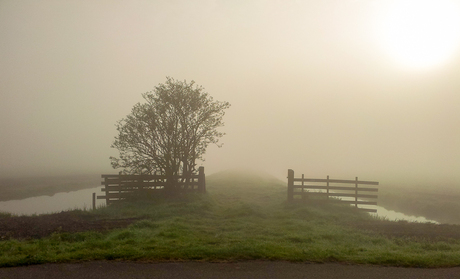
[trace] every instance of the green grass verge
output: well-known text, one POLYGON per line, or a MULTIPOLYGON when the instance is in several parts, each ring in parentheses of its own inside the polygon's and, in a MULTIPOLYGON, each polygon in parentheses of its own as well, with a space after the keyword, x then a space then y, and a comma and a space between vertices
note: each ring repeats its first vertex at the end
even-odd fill
POLYGON ((357 212, 350 207, 334 205, 312 206, 298 204, 292 205, 286 204, 286 189, 284 183, 247 174, 223 173, 208 177, 207 181, 208 193, 204 195, 192 195, 178 200, 131 203, 95 210, 94 214, 124 218, 133 217, 141 217, 145 218, 124 229, 117 229, 104 234, 95 232, 73 233, 57 233, 45 239, 22 241, 12 240, 0 241, 0 263, 1 267, 54 262, 68 262, 78 260, 134 260, 183 261, 187 260, 208 261, 269 260, 307 261, 312 262, 339 262, 401 266, 436 267, 460 266, 460 241, 452 240, 441 242, 424 241, 407 238, 391 238, 366 233, 345 225, 347 223, 372 221, 372 217, 365 213, 357 212))

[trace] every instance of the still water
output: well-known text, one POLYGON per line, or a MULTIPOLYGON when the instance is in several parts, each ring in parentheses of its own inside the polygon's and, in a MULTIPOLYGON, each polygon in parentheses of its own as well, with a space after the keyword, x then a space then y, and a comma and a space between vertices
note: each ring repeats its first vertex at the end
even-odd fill
MULTIPOLYGON (((13 200, 0 202, 0 212, 7 212, 19 215, 29 215, 36 214, 53 213, 75 209, 92 209, 92 193, 96 193, 96 195, 103 195, 101 189, 105 186, 98 186, 100 187, 79 190, 65 193, 58 193, 51 196, 41 196, 28 198, 20 200, 13 200)), ((96 206, 100 206, 105 205, 105 200, 96 200, 96 206)))
MULTIPOLYGON (((100 190, 105 186, 101 186, 87 189, 64 193, 58 193, 52 196, 42 196, 29 198, 21 200, 13 200, 0 202, 0 212, 7 212, 19 215, 28 215, 37 214, 52 213, 75 209, 91 209, 92 205, 92 193, 96 193, 96 195, 101 195, 104 193, 100 190)), ((377 213, 371 213, 371 214, 394 221, 399 220, 404 220, 414 222, 431 222, 436 223, 435 221, 429 220, 423 217, 411 216, 398 212, 392 211, 379 206, 373 206, 377 209, 377 213)), ((96 207, 105 206, 105 200, 96 200, 96 207)))
POLYGON ((377 213, 370 213, 370 214, 375 216, 382 217, 388 220, 393 221, 403 220, 413 222, 424 222, 439 223, 435 221, 424 218, 426 217, 418 216, 410 216, 403 213, 385 209, 385 208, 378 206, 376 206, 372 207, 377 209, 377 213))

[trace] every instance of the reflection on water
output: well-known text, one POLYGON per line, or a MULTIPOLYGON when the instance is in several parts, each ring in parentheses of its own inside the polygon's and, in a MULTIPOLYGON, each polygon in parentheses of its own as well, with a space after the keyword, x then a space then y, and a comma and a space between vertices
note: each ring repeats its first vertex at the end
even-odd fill
MULTIPOLYGON (((52 213, 75 209, 86 209, 88 210, 92 208, 92 193, 96 193, 96 195, 102 195, 101 189, 103 186, 99 187, 86 189, 65 193, 58 193, 52 196, 42 196, 29 198, 21 200, 13 200, 0 202, 0 212, 7 212, 19 215, 28 215, 37 214, 52 213)), ((96 200, 96 206, 105 205, 105 200, 96 200)))
MULTIPOLYGON (((377 213, 369 213, 370 215, 378 217, 383 218, 390 221, 398 221, 403 220, 401 221, 416 222, 420 222, 427 223, 425 222, 438 223, 437 221, 426 219, 425 217, 421 216, 413 216, 407 215, 403 213, 385 209, 384 207, 372 205, 359 205, 360 208, 377 209, 377 213)), ((354 201, 354 198, 344 197, 342 197, 341 200, 354 201)), ((362 201, 364 200, 358 199, 358 201, 362 201)), ((355 205, 350 205, 353 206, 355 205)))
POLYGON ((371 213, 372 215, 380 217, 383 217, 388 220, 393 221, 403 220, 411 222, 427 222, 438 223, 438 222, 431 220, 426 219, 425 217, 419 216, 420 217, 406 215, 406 214, 385 209, 385 208, 378 206, 374 206, 373 208, 377 209, 377 213, 371 213))

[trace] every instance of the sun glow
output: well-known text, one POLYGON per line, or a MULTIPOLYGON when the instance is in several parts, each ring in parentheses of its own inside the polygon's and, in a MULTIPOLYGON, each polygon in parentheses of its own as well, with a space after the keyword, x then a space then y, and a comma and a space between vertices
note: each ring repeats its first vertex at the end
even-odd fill
POLYGON ((444 64, 459 50, 460 42, 460 6, 455 2, 448 0, 400 0, 392 2, 387 8, 382 19, 378 34, 379 38, 385 49, 396 62, 406 67, 420 69, 430 68, 444 64))

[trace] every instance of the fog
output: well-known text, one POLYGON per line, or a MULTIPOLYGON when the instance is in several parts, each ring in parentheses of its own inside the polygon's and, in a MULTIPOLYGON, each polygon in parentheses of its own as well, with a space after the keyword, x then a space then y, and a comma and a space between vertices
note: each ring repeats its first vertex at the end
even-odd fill
POLYGON ((458 186, 460 145, 460 53, 458 45, 448 59, 433 66, 414 68, 401 65, 382 44, 379 27, 382 23, 384 1, 335 0, 294 1, 28 1, 1 0, 0 5, 0 177, 17 176, 92 173, 118 173, 110 167, 109 157, 119 155, 110 146, 116 133, 115 123, 130 113, 134 104, 142 100, 141 94, 151 90, 169 76, 179 80, 195 81, 217 100, 230 102, 232 106, 225 115, 223 147, 209 146, 203 164, 208 174, 231 168, 249 168, 264 171, 284 179, 289 168, 309 176, 372 180, 385 184, 392 182, 423 181, 434 186, 441 184, 458 186))

